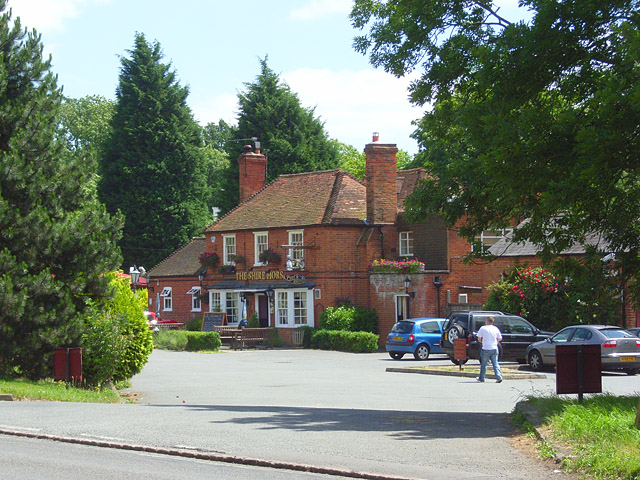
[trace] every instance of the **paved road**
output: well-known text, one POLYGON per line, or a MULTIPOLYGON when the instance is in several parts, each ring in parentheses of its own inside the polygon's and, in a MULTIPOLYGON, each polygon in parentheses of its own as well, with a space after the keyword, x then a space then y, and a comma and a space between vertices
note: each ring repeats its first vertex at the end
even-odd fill
MULTIPOLYGON (((131 391, 139 393, 139 405, 74 405, 45 402, 9 402, 0 404, 0 428, 170 448, 184 448, 217 454, 314 465, 356 471, 434 480, 480 478, 545 479, 552 475, 548 468, 513 449, 508 439, 513 433, 508 417, 516 402, 529 394, 554 392, 554 374, 542 379, 519 380, 479 384, 474 379, 385 372, 387 366, 420 365, 412 360, 392 361, 385 353, 357 354, 304 350, 249 350, 204 354, 155 351, 144 371, 133 379, 131 391)), ((638 378, 621 375, 606 375, 603 379, 604 390, 616 393, 631 393, 640 389, 638 378)), ((448 360, 433 357, 426 363, 449 364, 448 360)))

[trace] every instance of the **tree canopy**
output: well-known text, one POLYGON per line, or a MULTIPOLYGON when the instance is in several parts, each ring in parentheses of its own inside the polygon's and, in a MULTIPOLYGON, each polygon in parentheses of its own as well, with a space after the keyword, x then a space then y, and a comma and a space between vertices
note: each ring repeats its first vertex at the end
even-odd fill
POLYGON ((180 86, 170 64, 161 63, 163 55, 159 43, 148 44, 143 34, 136 34, 133 50, 129 51, 130 57, 122 57, 115 111, 111 124, 112 130, 101 159, 99 194, 110 212, 122 212, 126 218, 121 244, 125 269, 132 265, 145 265, 150 268, 199 233, 211 219, 208 203, 212 195, 206 184, 205 160, 203 156, 201 128, 195 121, 186 103, 188 88, 180 86))
POLYGON ((262 151, 268 156, 267 181, 272 180, 283 174, 332 169, 338 167, 338 153, 334 144, 329 140, 322 121, 315 117, 314 109, 301 107, 299 98, 279 77, 268 65, 266 58, 260 60, 260 73, 254 82, 245 84, 245 90, 238 94, 239 109, 238 124, 229 140, 226 144, 230 164, 227 175, 225 194, 226 204, 221 206, 223 211, 227 211, 238 203, 238 170, 237 159, 241 152, 244 144, 251 143, 250 139, 255 137, 260 142, 262 151))
POLYGON ((115 244, 120 234, 120 219, 107 214, 105 208, 96 200, 95 189, 85 187, 94 174, 75 156, 65 155, 63 143, 56 140, 56 127, 58 123, 62 96, 51 69, 51 59, 42 59, 42 45, 38 34, 22 28, 19 18, 12 22, 6 0, 0 0, 0 145, 0 374, 18 374, 37 379, 50 373, 53 348, 78 345, 83 329, 82 318, 91 300, 107 298, 110 294, 104 273, 114 270, 121 261, 115 244))
POLYGON ((399 76, 418 68, 424 73, 410 88, 411 101, 422 106, 431 103, 433 107, 419 122, 414 135, 422 149, 421 156, 434 175, 422 185, 408 201, 410 215, 416 220, 432 212, 443 212, 449 224, 460 224, 460 233, 471 240, 483 230, 502 228, 525 218, 530 220, 515 232, 514 241, 530 240, 539 247, 543 256, 552 256, 596 231, 601 237, 600 250, 617 252, 620 266, 627 276, 639 273, 640 221, 640 62, 640 17, 638 0, 604 0, 596 2, 580 0, 521 0, 518 5, 532 17, 526 21, 504 18, 493 1, 403 0, 357 0, 350 16, 355 27, 368 31, 354 40, 357 51, 369 54, 371 63, 399 76))

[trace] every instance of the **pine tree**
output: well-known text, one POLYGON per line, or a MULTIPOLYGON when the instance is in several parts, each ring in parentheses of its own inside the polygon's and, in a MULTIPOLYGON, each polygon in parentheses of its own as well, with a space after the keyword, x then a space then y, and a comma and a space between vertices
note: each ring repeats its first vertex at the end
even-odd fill
POLYGON ((195 121, 186 103, 189 88, 180 86, 170 64, 160 63, 163 56, 159 43, 148 44, 143 34, 136 34, 134 48, 129 52, 130 58, 122 57, 119 84, 116 93, 116 107, 112 122, 112 133, 105 146, 105 152, 101 160, 101 178, 98 189, 100 197, 110 212, 121 211, 126 217, 121 245, 125 269, 132 265, 145 265, 150 268, 201 231, 211 219, 207 203, 211 196, 207 188, 203 154, 201 147, 201 128, 195 121))
MULTIPOLYGON (((260 143, 262 150, 268 156, 267 181, 273 180, 282 174, 332 169, 338 167, 339 161, 338 152, 334 143, 328 138, 323 122, 314 116, 314 110, 302 107, 299 99, 286 83, 282 82, 277 74, 270 69, 266 58, 260 60, 261 72, 253 83, 245 83, 246 91, 238 95, 240 113, 235 134, 235 139, 249 139, 255 136, 260 143)), ((227 142, 230 165, 228 172, 226 197, 228 204, 222 206, 223 211, 227 211, 238 203, 238 170, 237 159, 247 141, 227 142)))
POLYGON ((84 168, 78 157, 63 154, 63 145, 54 139, 62 95, 56 84, 56 78, 50 71, 51 60, 43 60, 40 36, 21 27, 19 19, 12 23, 6 0, 0 0, 0 146, 0 374, 18 374, 36 378, 51 374, 51 358, 54 348, 77 345, 83 330, 82 316, 91 300, 109 295, 108 285, 102 275, 115 269, 120 260, 115 244, 120 232, 120 219, 110 217, 96 199, 95 190, 85 186, 91 179, 92 170, 84 168))

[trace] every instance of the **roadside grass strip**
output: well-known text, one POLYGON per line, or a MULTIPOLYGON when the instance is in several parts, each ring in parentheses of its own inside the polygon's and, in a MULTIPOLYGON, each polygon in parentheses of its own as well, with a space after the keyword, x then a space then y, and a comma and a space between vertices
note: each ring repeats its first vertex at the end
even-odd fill
MULTIPOLYGON (((536 425, 539 441, 539 452, 543 457, 550 452, 565 451, 564 455, 556 456, 563 470, 570 473, 576 473, 600 480, 636 480, 640 478, 640 431, 634 424, 638 406, 638 396, 616 396, 608 394, 585 397, 581 404, 575 399, 569 399, 552 396, 546 397, 530 397, 526 403, 536 411, 540 425, 536 425)), ((514 421, 527 429, 525 424, 514 417, 514 421)))

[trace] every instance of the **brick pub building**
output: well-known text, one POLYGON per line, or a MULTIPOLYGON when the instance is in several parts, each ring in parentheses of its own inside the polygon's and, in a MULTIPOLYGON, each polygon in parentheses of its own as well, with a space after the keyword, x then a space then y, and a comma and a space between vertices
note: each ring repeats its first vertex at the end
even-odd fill
POLYGON ((151 285, 156 293, 150 295, 150 308, 155 309, 164 317, 184 322, 207 311, 225 311, 230 324, 257 313, 261 326, 275 326, 284 342, 291 342, 291 330, 303 325, 318 326, 319 313, 345 299, 356 305, 374 309, 378 312, 381 344, 397 319, 422 316, 444 316, 452 303, 474 303, 477 308, 483 299, 483 269, 479 266, 463 266, 461 260, 471 247, 452 230, 448 230, 440 217, 434 216, 422 223, 410 224, 403 219, 404 200, 426 174, 424 169, 396 170, 396 145, 380 143, 375 133, 373 141, 366 146, 366 175, 363 183, 341 169, 285 175, 265 186, 267 157, 248 146, 239 158, 240 204, 204 231, 205 240, 196 239, 151 270, 151 285), (409 274, 370 273, 371 262, 378 260, 417 259, 425 264, 424 272, 409 274), (200 281, 197 276, 199 269, 196 251, 200 249, 219 258, 219 264, 208 268, 200 281), (260 253, 268 249, 276 253, 280 260, 260 262, 260 253))

